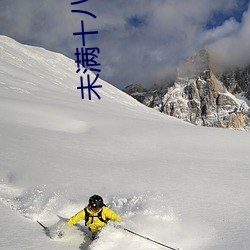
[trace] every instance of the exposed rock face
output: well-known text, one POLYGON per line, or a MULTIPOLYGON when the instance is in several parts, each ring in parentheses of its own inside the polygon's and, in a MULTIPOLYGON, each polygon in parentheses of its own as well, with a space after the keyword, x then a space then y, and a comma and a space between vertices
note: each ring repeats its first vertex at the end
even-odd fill
POLYGON ((244 71, 230 72, 221 74, 219 79, 213 72, 210 67, 209 54, 207 50, 201 50, 196 54, 188 58, 178 70, 177 77, 175 81, 171 87, 154 88, 149 91, 140 92, 140 96, 139 101, 164 113, 179 118, 197 125, 216 127, 243 129, 248 129, 250 126, 250 109, 245 101, 237 99, 233 94, 243 92, 247 98, 250 95, 249 86, 250 67, 244 71))
POLYGON ((128 85, 123 91, 128 94, 130 95, 136 93, 142 93, 148 91, 142 86, 144 85, 138 84, 130 84, 132 85, 128 85))
POLYGON ((143 86, 144 85, 138 84, 133 84, 129 85, 123 89, 124 92, 132 96, 137 100, 138 100, 138 101, 143 103, 144 99, 145 99, 144 97, 147 91, 143 86))
POLYGON ((249 100, 250 100, 250 66, 249 66, 244 69, 231 70, 223 73, 224 74, 218 74, 218 79, 223 82, 230 93, 234 94, 241 93, 249 100))

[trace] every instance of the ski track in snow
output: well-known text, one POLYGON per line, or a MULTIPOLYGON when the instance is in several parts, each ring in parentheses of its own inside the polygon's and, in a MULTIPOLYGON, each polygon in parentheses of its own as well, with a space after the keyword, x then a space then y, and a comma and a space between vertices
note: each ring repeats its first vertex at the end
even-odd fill
POLYGON ((70 133, 76 134, 81 133, 87 132, 91 126, 87 122, 70 118, 70 112, 68 117, 64 114, 61 113, 60 109, 53 108, 48 105, 39 105, 33 104, 31 107, 29 103, 10 101, 12 102, 6 101, 1 103, 0 111, 3 110, 8 110, 8 114, 4 115, 6 116, 1 119, 3 120, 15 122, 18 124, 24 125, 30 127, 45 129, 54 131, 70 133), (22 113, 19 112, 20 108, 22 109, 22 113))

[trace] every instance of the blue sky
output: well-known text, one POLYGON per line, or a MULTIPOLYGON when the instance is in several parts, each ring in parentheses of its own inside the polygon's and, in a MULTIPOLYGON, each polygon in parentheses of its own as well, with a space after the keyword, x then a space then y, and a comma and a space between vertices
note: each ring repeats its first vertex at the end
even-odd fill
POLYGON ((80 37, 73 36, 73 32, 79 32, 81 27, 81 20, 83 20, 87 31, 98 31, 98 35, 87 37, 87 47, 97 47, 101 50, 97 61, 101 64, 101 78, 120 88, 132 83, 141 83, 148 87, 157 82, 165 82, 173 70, 181 61, 201 48, 210 48, 217 61, 226 64, 244 64, 249 63, 250 39, 250 19, 249 0, 135 0, 91 0, 76 6, 72 7, 69 0, 45 0, 41 1, 27 0, 1 0, 0 7, 0 33, 11 37, 22 43, 26 43, 62 53, 73 58, 76 48, 82 46, 80 37), (96 15, 96 19, 86 15, 70 12, 76 8, 91 12, 96 15))
POLYGON ((246 12, 248 8, 249 0, 239 0, 236 7, 232 9, 229 13, 224 13, 223 10, 218 10, 214 11, 211 15, 211 17, 208 21, 206 25, 206 28, 209 29, 215 28, 222 25, 225 21, 233 17, 237 22, 241 23, 242 21, 243 16, 244 12, 246 12))

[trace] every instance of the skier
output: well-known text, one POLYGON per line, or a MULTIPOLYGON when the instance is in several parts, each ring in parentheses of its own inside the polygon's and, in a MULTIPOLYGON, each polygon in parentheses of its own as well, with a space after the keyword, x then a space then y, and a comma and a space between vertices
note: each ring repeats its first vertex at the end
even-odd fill
POLYGON ((75 224, 81 220, 85 220, 85 224, 89 229, 92 233, 92 238, 94 239, 97 235, 102 227, 104 227, 106 223, 110 220, 119 222, 121 221, 121 217, 112 210, 110 208, 106 207, 101 196, 97 195, 94 195, 89 198, 89 203, 86 207, 70 218, 67 222, 67 224, 71 225, 75 224))

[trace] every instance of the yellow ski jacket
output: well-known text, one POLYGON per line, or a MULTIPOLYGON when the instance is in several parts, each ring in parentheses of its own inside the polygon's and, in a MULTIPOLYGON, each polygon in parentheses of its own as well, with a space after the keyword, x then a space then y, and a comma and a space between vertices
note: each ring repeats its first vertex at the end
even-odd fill
MULTIPOLYGON (((112 221, 116 221, 120 222, 121 221, 121 217, 112 210, 109 208, 105 206, 103 206, 99 211, 95 212, 91 211, 88 207, 85 208, 89 214, 89 216, 88 221, 85 221, 86 224, 92 233, 94 233, 96 232, 106 224, 105 221, 112 220, 112 221), (100 213, 101 210, 101 217, 104 221, 100 220, 98 217, 98 216, 100 213)), ((73 225, 82 220, 85 220, 85 210, 83 209, 73 216, 67 221, 67 224, 69 224, 73 225)))

